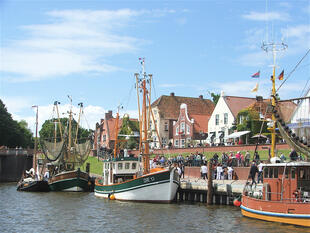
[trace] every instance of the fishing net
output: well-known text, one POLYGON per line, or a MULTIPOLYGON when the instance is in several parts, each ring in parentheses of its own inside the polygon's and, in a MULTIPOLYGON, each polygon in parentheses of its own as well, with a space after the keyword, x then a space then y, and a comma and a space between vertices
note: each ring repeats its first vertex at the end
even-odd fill
POLYGON ((40 141, 41 147, 46 158, 51 162, 53 162, 59 159, 63 154, 64 148, 65 150, 65 145, 64 141, 56 142, 52 142, 43 139, 43 140, 40 141))
POLYGON ((80 143, 75 144, 74 147, 74 155, 76 162, 80 164, 81 165, 86 161, 91 150, 92 146, 91 140, 80 140, 80 143))

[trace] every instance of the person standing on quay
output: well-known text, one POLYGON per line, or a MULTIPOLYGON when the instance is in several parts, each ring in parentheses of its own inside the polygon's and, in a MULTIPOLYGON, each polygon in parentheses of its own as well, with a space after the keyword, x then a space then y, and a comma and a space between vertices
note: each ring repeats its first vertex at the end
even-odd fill
POLYGON ((202 178, 202 179, 206 180, 204 179, 208 179, 207 175, 208 169, 205 163, 201 166, 200 170, 202 178))
POLYGON ((252 186, 254 182, 256 186, 256 183, 255 178, 257 171, 258 173, 258 169, 255 162, 253 162, 251 166, 250 171, 249 177, 252 179, 252 186))

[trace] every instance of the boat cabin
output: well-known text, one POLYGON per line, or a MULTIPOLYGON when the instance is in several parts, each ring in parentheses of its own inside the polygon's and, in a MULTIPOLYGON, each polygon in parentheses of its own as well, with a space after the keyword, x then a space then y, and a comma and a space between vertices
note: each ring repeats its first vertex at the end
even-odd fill
POLYGON ((262 198, 264 200, 276 201, 303 202, 310 202, 310 162, 292 162, 288 163, 283 163, 265 164, 264 167, 263 174, 264 180, 262 198))
POLYGON ((103 161, 103 185, 106 185, 118 183, 133 179, 137 176, 140 167, 139 162, 140 164, 139 158, 131 157, 119 157, 121 158, 117 158, 107 159, 103 161))

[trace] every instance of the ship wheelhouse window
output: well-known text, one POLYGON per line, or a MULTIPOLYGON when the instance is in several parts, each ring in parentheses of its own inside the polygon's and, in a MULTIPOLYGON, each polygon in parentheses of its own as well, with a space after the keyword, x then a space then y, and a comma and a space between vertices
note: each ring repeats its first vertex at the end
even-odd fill
POLYGON ((269 178, 273 178, 273 168, 271 166, 269 169, 269 178))
POLYGON ((285 178, 288 179, 289 177, 289 175, 290 171, 289 173, 290 169, 291 168, 287 167, 285 169, 285 178))
POLYGON ((123 166, 123 164, 122 163, 118 163, 118 170, 122 170, 123 166))
POLYGON ((292 167, 291 172, 291 179, 295 179, 296 168, 294 167, 292 167))
POLYGON ((269 171, 268 167, 264 167, 264 178, 268 178, 269 174, 268 171, 269 171))
POLYGON ((278 167, 275 167, 274 170, 274 178, 278 178, 278 167))
POLYGON ((125 163, 125 169, 129 169, 130 167, 130 163, 125 163))
POLYGON ((115 169, 115 163, 113 163, 113 169, 115 169))
POLYGON ((136 162, 132 163, 132 168, 133 170, 136 169, 136 163, 134 163, 136 162))
POLYGON ((306 169, 302 168, 300 168, 299 173, 299 179, 304 180, 305 180, 307 176, 306 173, 306 169))

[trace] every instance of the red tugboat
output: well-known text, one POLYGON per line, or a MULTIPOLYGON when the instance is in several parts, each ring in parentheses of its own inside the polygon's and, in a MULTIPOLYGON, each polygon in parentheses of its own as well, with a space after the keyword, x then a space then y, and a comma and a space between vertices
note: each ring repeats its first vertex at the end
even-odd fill
MULTIPOLYGON (((275 78, 275 65, 274 63, 272 81, 273 85, 272 94, 272 125, 269 129, 272 135, 271 155, 273 163, 264 165, 263 174, 264 179, 263 184, 263 190, 259 192, 256 191, 254 186, 246 185, 242 197, 241 211, 244 216, 267 221, 277 222, 296 225, 310 227, 310 162, 300 161, 293 161, 285 163, 281 162, 279 158, 274 157, 275 153, 275 130, 276 124, 282 136, 289 145, 296 151, 304 155, 306 159, 310 159, 310 142, 307 138, 307 131, 305 129, 309 122, 310 117, 305 121, 305 116, 299 118, 304 120, 299 122, 299 129, 293 127, 293 124, 287 126, 280 116, 284 116, 277 106, 281 101, 276 101, 275 78), (297 135, 302 132, 302 135, 297 135)), ((298 107, 304 105, 309 107, 309 95, 298 99, 299 103, 298 107)), ((271 44, 265 46, 270 46, 274 54, 283 44, 271 44)))

